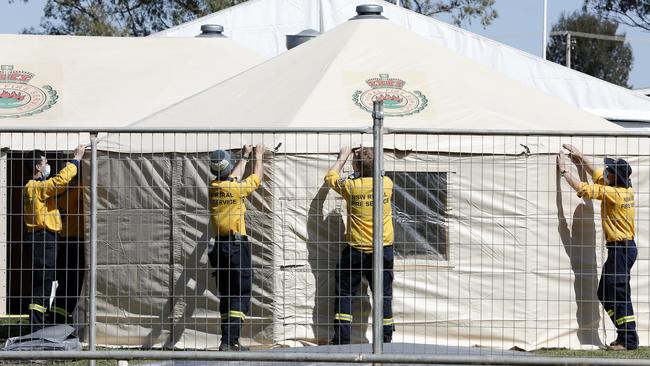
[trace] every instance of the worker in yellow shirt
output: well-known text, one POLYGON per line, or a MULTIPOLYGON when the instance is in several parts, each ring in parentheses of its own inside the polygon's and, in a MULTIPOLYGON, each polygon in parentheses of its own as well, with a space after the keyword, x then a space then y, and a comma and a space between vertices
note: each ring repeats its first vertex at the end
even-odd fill
MULTIPOLYGON (((346 238, 349 244, 342 251, 335 275, 335 303, 334 328, 335 332, 330 344, 347 344, 351 343, 352 303, 360 287, 362 276, 369 282, 372 291, 375 291, 373 284, 373 205, 378 202, 373 196, 373 166, 374 162, 373 149, 366 147, 358 148, 354 153, 352 164, 354 174, 354 178, 342 179, 339 173, 353 151, 346 146, 341 148, 338 158, 325 177, 326 184, 345 199, 347 207, 347 219, 346 238)), ((393 229, 391 200, 393 189, 393 181, 384 175, 383 180, 384 190, 382 199, 379 203, 384 205, 383 230, 383 342, 391 342, 394 329, 392 310, 393 252, 394 233, 393 229)))
POLYGON ((582 182, 571 174, 566 168, 566 159, 562 152, 558 155, 557 162, 560 173, 581 198, 601 200, 601 217, 608 253, 607 259, 603 266, 602 273, 597 292, 598 297, 617 329, 617 339, 607 348, 611 350, 633 350, 638 348, 639 342, 638 335, 636 331, 636 320, 631 299, 630 274, 631 269, 637 258, 637 250, 635 241, 634 208, 634 194, 630 178, 632 170, 629 164, 623 159, 614 160, 610 158, 604 158, 605 169, 595 169, 591 161, 585 157, 579 149, 566 143, 563 147, 568 150, 572 159, 576 164, 580 164, 593 179, 593 184, 582 182))
POLYGON ((73 152, 74 158, 54 176, 50 178, 50 167, 44 153, 36 150, 29 161, 29 167, 33 172, 32 178, 28 181, 23 190, 23 217, 26 229, 26 239, 31 245, 33 276, 32 299, 29 305, 30 315, 30 322, 33 332, 45 326, 46 320, 46 313, 50 308, 54 299, 56 289, 54 285, 57 256, 57 248, 59 240, 59 234, 62 230, 62 221, 57 205, 57 196, 65 190, 68 184, 77 174, 80 161, 84 153, 85 145, 80 145, 73 152))
POLYGON ((78 179, 74 179, 69 185, 68 189, 58 197, 57 202, 62 219, 62 229, 58 247, 56 280, 59 286, 56 297, 50 311, 54 316, 56 324, 72 324, 72 314, 78 302, 82 287, 83 279, 85 272, 84 239, 83 191, 78 179))
POLYGON ((222 337, 219 351, 244 351, 249 350, 239 343, 242 324, 250 307, 252 279, 252 270, 251 245, 246 232, 244 199, 252 194, 260 185, 263 178, 263 163, 264 145, 257 145, 254 150, 255 160, 253 173, 245 179, 241 179, 248 159, 253 151, 252 145, 245 145, 242 150, 242 159, 236 162, 230 152, 223 150, 215 150, 210 157, 210 171, 217 177, 209 185, 209 202, 211 225, 215 235, 215 246, 209 253, 210 264, 216 269, 217 285, 220 301, 221 325, 222 337))

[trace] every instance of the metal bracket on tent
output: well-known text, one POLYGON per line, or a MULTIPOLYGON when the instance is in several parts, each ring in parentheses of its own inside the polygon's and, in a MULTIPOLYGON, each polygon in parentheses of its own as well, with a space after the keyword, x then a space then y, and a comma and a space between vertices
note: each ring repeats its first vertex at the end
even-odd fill
POLYGON ((525 150, 520 153, 519 155, 525 155, 527 158, 531 153, 531 152, 528 146, 524 145, 525 144, 520 144, 525 150))

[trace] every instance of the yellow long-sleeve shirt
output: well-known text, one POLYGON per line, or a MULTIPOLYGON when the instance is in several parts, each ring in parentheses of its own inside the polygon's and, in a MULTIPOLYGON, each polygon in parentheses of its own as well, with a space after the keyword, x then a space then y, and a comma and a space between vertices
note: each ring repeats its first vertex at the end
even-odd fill
POLYGON ((62 226, 61 216, 57 207, 57 195, 61 193, 66 189, 68 184, 76 175, 78 170, 76 164, 72 163, 68 163, 56 176, 46 180, 30 180, 23 189, 24 221, 26 227, 29 232, 37 230, 46 229, 53 232, 61 232, 62 226))
POLYGON ((62 227, 61 236, 69 238, 83 238, 84 234, 84 222, 82 196, 83 187, 75 186, 70 186, 65 192, 58 196, 57 202, 60 213, 62 216, 62 227))
MULTIPOLYGON (((325 177, 326 184, 343 197, 347 203, 348 221, 346 237, 351 246, 355 248, 368 253, 373 251, 373 205, 375 201, 373 197, 373 178, 369 177, 356 178, 352 179, 342 179, 336 171, 330 170, 325 177)), ((384 246, 392 245, 394 240, 394 232, 392 218, 392 208, 391 201, 393 189, 393 183, 391 179, 387 177, 383 177, 384 181, 383 206, 383 219, 384 223, 383 234, 383 238, 384 246)))
POLYGON ((259 176, 252 174, 240 182, 236 178, 231 176, 228 180, 221 181, 217 180, 212 181, 209 188, 210 210, 211 224, 217 236, 225 236, 234 233, 246 235, 246 230, 244 216, 246 209, 243 199, 251 195, 259 186, 261 182, 259 176))
POLYGON ((606 186, 604 183, 602 168, 594 171, 593 178, 594 184, 581 183, 577 192, 578 196, 583 198, 601 200, 601 218, 603 228, 607 242, 618 241, 635 238, 635 227, 634 220, 635 216, 634 201, 634 192, 632 188, 606 186))

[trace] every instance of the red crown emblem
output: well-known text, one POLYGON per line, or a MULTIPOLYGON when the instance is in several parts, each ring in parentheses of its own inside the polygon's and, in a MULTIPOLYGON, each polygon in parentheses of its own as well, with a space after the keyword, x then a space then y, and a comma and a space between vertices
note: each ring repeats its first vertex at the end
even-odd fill
POLYGON ((372 99, 379 101, 379 100, 396 102, 397 103, 402 103, 405 99, 399 96, 399 95, 387 93, 380 93, 382 94, 378 94, 372 99))
POLYGON ((28 83, 34 76, 34 74, 24 71, 13 71, 13 65, 2 65, 0 68, 0 82, 7 82, 28 83))
POLYGON ((18 101, 23 101, 25 97, 25 95, 19 92, 20 93, 17 93, 13 91, 10 94, 8 91, 4 90, 0 93, 0 99, 4 98, 7 99, 14 99, 18 101))
POLYGON ((395 88, 400 89, 404 86, 406 82, 400 79, 394 78, 389 78, 389 74, 380 74, 378 78, 374 78, 366 80, 366 83, 372 88, 395 88))

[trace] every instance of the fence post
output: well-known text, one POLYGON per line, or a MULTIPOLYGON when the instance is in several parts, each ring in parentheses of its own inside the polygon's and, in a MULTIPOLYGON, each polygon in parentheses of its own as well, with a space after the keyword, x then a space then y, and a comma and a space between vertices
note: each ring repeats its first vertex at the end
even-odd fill
POLYGON ((383 100, 377 100, 373 102, 373 154, 374 158, 373 175, 373 279, 374 286, 373 295, 373 354, 381 354, 383 351, 383 174, 383 128, 384 110, 383 100))
MULTIPOLYGON (((97 133, 91 134, 91 163, 90 192, 90 251, 89 306, 89 334, 88 338, 90 351, 96 351, 96 331, 95 327, 96 319, 96 278, 97 256, 97 187, 98 181, 97 152, 97 133)), ((96 360, 89 360, 89 366, 95 366, 96 360)))

